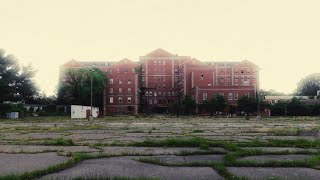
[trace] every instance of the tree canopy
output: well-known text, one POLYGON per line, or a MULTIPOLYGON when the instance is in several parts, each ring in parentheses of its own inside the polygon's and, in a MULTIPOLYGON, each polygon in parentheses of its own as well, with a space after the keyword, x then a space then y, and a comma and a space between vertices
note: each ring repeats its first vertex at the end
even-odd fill
POLYGON ((320 73, 315 73, 311 74, 302 79, 298 82, 297 90, 296 91, 297 95, 306 96, 316 96, 318 90, 320 90, 320 73))
POLYGON ((258 103, 257 99, 253 97, 243 96, 240 98, 239 99, 237 103, 238 103, 238 109, 247 113, 247 115, 250 113, 256 112, 257 110, 258 103))
POLYGON ((20 67, 16 58, 12 55, 6 55, 4 50, 0 49, 0 104, 6 101, 23 101, 27 103, 32 103, 36 97, 40 93, 33 79, 36 73, 36 71, 31 65, 25 66, 20 67))
POLYGON ((213 97, 206 101, 204 103, 207 110, 207 111, 211 112, 210 113, 212 117, 213 115, 216 111, 223 112, 225 108, 227 103, 226 102, 226 101, 223 96, 219 95, 214 95, 213 97))
POLYGON ((92 76, 93 90, 92 95, 93 93, 93 105, 96 106, 102 107, 103 103, 104 84, 106 80, 106 74, 97 68, 90 69, 88 68, 82 68, 80 69, 68 69, 65 74, 64 80, 60 83, 58 91, 58 103, 63 104, 71 104, 86 105, 90 105, 91 87, 91 74, 92 76))

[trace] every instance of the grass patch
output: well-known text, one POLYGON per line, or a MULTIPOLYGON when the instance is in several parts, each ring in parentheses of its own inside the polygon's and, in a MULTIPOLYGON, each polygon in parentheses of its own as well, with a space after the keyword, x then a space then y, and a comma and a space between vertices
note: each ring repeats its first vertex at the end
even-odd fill
POLYGON ((232 174, 231 174, 223 163, 217 163, 213 165, 212 168, 216 170, 221 176, 228 180, 246 180, 249 178, 243 177, 239 177, 232 174))
POLYGON ((193 133, 203 133, 205 131, 201 130, 194 130, 193 133))
POLYGON ((116 177, 112 178, 106 177, 102 177, 96 176, 98 177, 88 177, 90 178, 82 177, 77 177, 72 179, 75 180, 86 180, 90 179, 90 180, 94 179, 103 180, 158 180, 161 178, 147 177, 116 177))
POLYGON ((212 146, 217 146, 217 143, 209 141, 203 138, 199 137, 194 137, 192 138, 177 139, 175 138, 160 140, 156 140, 152 139, 146 140, 142 142, 134 142, 127 144, 130 146, 150 147, 201 147, 205 149, 207 149, 212 146))
POLYGON ((296 139, 298 140, 282 140, 270 139, 266 141, 253 140, 255 141, 241 143, 237 144, 242 147, 289 147, 308 148, 320 148, 320 139, 314 140, 296 139))
POLYGON ((55 138, 57 139, 52 139, 46 140, 42 143, 45 145, 61 146, 71 146, 75 145, 75 144, 72 139, 67 139, 59 138, 55 138))

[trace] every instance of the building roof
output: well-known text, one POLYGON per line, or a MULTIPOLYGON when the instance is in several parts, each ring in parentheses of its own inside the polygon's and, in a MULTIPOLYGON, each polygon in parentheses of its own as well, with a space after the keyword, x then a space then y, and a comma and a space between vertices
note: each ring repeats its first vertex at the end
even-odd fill
POLYGON ((263 99, 268 100, 290 100, 295 97, 295 98, 300 99, 309 99, 309 97, 307 96, 265 96, 265 98, 263 99))
POLYGON ((164 50, 160 48, 157 49, 147 54, 146 55, 146 56, 151 57, 168 57, 177 56, 164 50))

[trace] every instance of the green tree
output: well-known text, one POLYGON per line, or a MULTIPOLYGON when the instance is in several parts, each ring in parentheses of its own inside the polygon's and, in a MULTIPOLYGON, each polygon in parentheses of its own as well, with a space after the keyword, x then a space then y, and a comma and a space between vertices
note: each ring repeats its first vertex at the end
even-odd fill
POLYGON ((288 115, 295 116, 302 116, 311 115, 310 111, 312 110, 310 109, 309 108, 309 107, 302 103, 298 98, 295 97, 291 99, 291 100, 287 105, 287 111, 288 115))
POLYGON ((315 73, 307 76, 299 81, 298 84, 296 92, 297 95, 306 96, 315 96, 317 95, 317 91, 320 90, 320 73, 315 73))
POLYGON ((258 103, 257 99, 253 97, 243 96, 240 98, 239 99, 237 103, 238 107, 238 108, 240 111, 244 111, 245 112, 247 117, 249 117, 249 114, 252 113, 257 112, 258 103))
POLYGON ((61 82, 58 89, 58 100, 57 100, 59 104, 66 104, 91 105, 91 77, 92 75, 93 90, 92 95, 93 93, 93 105, 102 108, 103 104, 103 93, 105 86, 106 74, 97 68, 90 69, 86 68, 79 69, 71 69, 67 70, 64 78, 64 82, 61 82))
POLYGON ((20 67, 17 60, 14 56, 10 55, 6 55, 4 50, 0 49, 0 113, 11 111, 9 106, 2 103, 5 101, 23 101, 27 103, 33 103, 38 94, 38 89, 33 80, 34 75, 35 77, 36 72, 31 65, 20 67))
POLYGON ((196 103, 194 99, 193 100, 192 96, 188 95, 185 95, 183 100, 182 101, 183 113, 187 115, 194 112, 194 111, 196 107, 196 103))
POLYGON ((216 111, 223 112, 224 112, 225 109, 227 104, 226 101, 223 96, 219 95, 214 95, 212 98, 204 102, 205 105, 208 112, 210 112, 210 115, 213 116, 213 115, 216 111))

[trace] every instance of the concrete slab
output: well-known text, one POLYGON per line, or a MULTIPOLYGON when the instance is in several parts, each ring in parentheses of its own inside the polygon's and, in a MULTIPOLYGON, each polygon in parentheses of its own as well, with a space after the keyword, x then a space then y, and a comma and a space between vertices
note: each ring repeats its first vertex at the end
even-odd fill
POLYGON ((261 179, 274 178, 278 178, 282 180, 299 180, 303 179, 314 180, 318 180, 320 177, 320 170, 318 170, 307 168, 270 168, 250 167, 228 167, 227 169, 233 174, 237 176, 244 176, 249 178, 250 179, 261 179))
POLYGON ((200 155, 184 156, 166 155, 163 155, 159 156, 147 156, 148 158, 152 158, 160 160, 162 162, 173 164, 185 163, 198 162, 223 162, 224 155, 200 155))
POLYGON ((0 174, 3 175, 15 174, 33 171, 43 169, 49 166, 61 163, 68 160, 70 158, 63 156, 59 156, 55 153, 50 153, 28 154, 12 154, 0 153, 0 174))
POLYGON ((53 151, 74 152, 97 152, 100 150, 92 148, 91 148, 87 146, 52 146, 34 145, 1 145, 0 148, 0 153, 35 153, 53 151))
POLYGON ((82 162, 74 167, 57 173, 51 174, 42 178, 43 179, 68 179, 80 177, 84 178, 115 177, 158 177, 162 179, 173 179, 171 180, 180 179, 190 180, 197 179, 201 180, 210 179, 223 179, 216 171, 211 168, 207 167, 169 167, 143 163, 131 160, 136 157, 116 157, 99 159, 87 160, 82 162))

